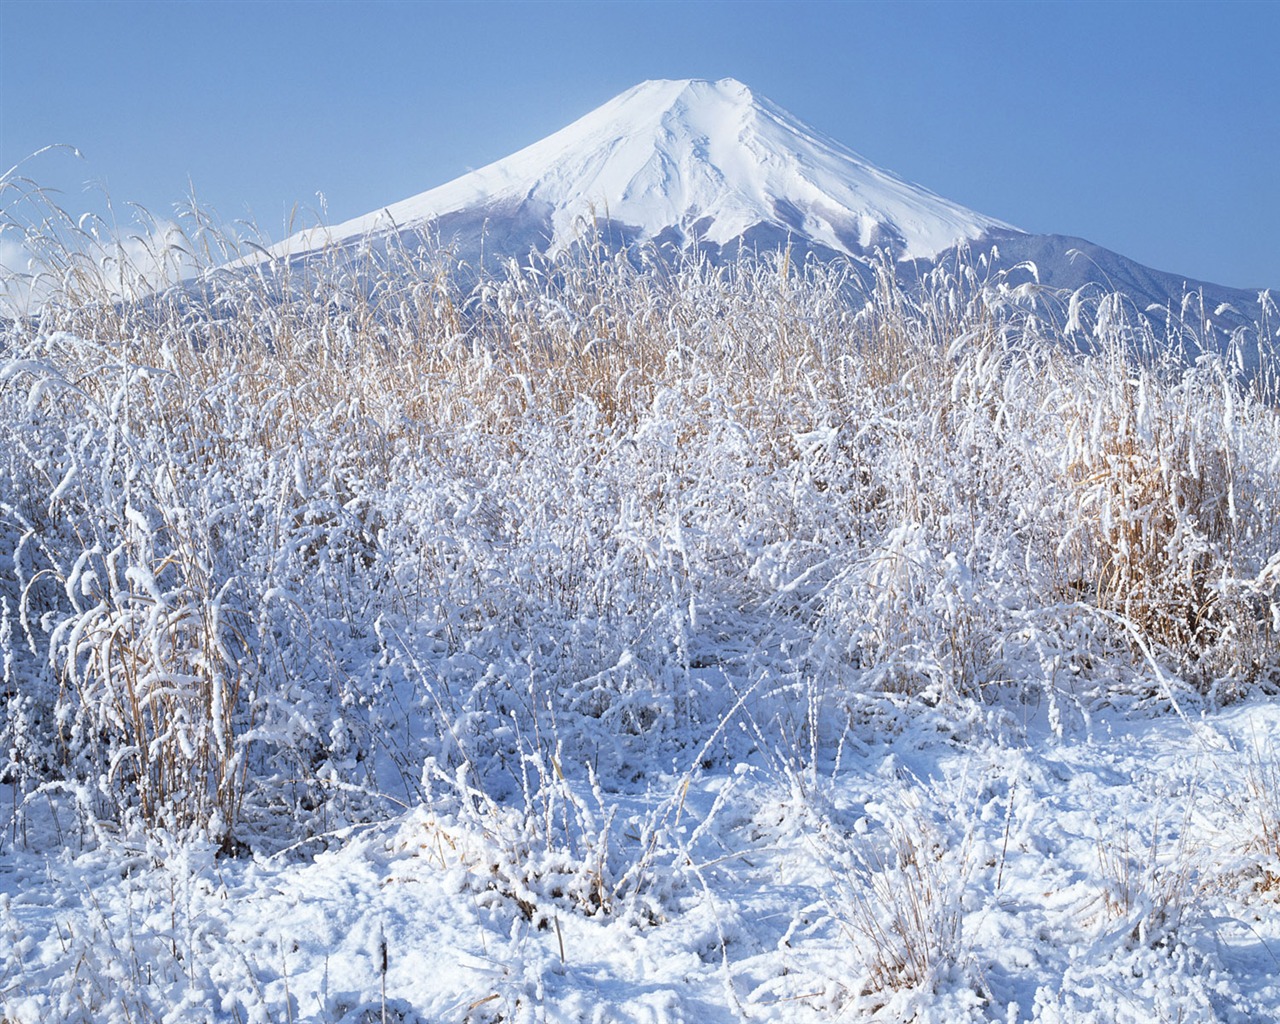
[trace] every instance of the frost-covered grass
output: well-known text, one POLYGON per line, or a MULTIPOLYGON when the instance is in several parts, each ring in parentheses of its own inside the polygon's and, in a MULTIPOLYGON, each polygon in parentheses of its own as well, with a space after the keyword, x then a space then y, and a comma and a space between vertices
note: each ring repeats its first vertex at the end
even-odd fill
POLYGON ((474 276, 439 249, 376 248, 299 266, 253 261, 193 218, 179 246, 128 266, 122 248, 84 246, 48 207, 37 306, 8 321, 0 345, 0 777, 7 791, 0 877, 0 1011, 5 1020, 829 1019, 1068 1020, 1250 1019, 1271 1003, 1279 820, 1270 699, 1280 682, 1280 436, 1268 353, 1246 337, 1188 360, 1194 338, 1159 336, 1116 295, 1051 299, 973 266, 938 270, 915 292, 882 266, 868 295, 842 267, 794 266, 783 256, 716 267, 691 258, 640 265, 602 253, 474 276), (158 272, 199 270, 183 287, 155 289, 158 272))

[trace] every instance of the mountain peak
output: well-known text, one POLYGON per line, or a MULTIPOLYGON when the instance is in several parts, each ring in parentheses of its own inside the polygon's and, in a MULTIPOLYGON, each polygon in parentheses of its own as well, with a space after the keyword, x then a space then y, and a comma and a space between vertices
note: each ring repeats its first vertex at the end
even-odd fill
POLYGON ((743 83, 731 77, 726 77, 718 80, 696 78, 678 79, 652 79, 644 81, 620 94, 617 99, 643 94, 680 93, 689 92, 694 95, 716 94, 728 97, 742 98, 750 101, 752 94, 750 89, 743 83))
POLYGON ((779 245, 790 242, 857 257, 883 247, 900 259, 933 256, 954 244, 1009 226, 961 207, 874 165, 731 78, 652 80, 636 85, 561 130, 505 158, 444 185, 331 229, 326 237, 339 242, 378 233, 428 230, 445 240, 484 236, 490 250, 521 256, 531 248, 556 251, 603 227, 615 241, 725 247, 733 244, 779 245))
POLYGON ((751 105, 756 99, 749 87, 734 78, 724 78, 716 81, 693 78, 688 79, 655 79, 645 81, 620 94, 611 102, 620 104, 637 103, 647 103, 668 108, 680 104, 695 106, 703 104, 740 105, 751 105))

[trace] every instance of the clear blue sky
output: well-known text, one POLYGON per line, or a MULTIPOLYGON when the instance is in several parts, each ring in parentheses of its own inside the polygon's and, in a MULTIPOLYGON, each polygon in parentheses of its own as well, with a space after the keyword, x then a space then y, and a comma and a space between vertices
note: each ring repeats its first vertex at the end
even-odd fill
POLYGON ((93 205, 82 183, 102 182, 117 202, 135 201, 162 215, 186 193, 188 179, 226 221, 251 214, 272 238, 283 235, 285 211, 325 193, 331 221, 354 216, 430 188, 536 140, 645 78, 732 76, 876 162, 953 200, 1032 231, 1079 235, 1160 269, 1234 286, 1280 288, 1280 2, 1225 3, 609 3, 231 2, 0 1, 0 171, 48 142, 71 142, 87 159, 50 153, 23 168, 40 183, 64 189, 63 206, 77 214, 93 205))

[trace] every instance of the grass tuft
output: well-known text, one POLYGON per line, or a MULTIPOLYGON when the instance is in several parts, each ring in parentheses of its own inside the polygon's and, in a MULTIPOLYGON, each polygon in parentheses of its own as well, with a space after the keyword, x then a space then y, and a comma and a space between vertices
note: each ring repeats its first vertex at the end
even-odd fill
POLYGON ((76 223, 31 182, 1 181, 8 221, 35 261, 7 277, 0 369, 0 601, 0 772, 27 798, 71 785, 86 816, 212 837, 226 850, 309 842, 378 807, 422 797, 421 766, 431 758, 449 778, 462 765, 487 800, 563 826, 521 838, 595 866, 570 886, 578 903, 610 904, 606 821, 562 786, 549 754, 615 786, 633 785, 658 751, 731 758, 774 741, 814 760, 836 720, 854 728, 924 705, 959 719, 982 705, 1167 699, 1170 680, 1218 703, 1277 680, 1276 558, 1280 553, 1280 422, 1266 396, 1274 364, 1260 351, 1252 375, 1203 337, 1194 364, 1170 356, 1166 339, 1114 297, 1057 299, 990 272, 984 259, 936 269, 909 287, 883 262, 866 289, 849 268, 766 256, 727 264, 589 247, 481 273, 435 242, 386 237, 285 259, 260 241, 223 234, 193 200, 171 224, 142 215, 133 240, 111 223, 76 223), (721 726, 750 691, 752 724, 739 739, 721 726))

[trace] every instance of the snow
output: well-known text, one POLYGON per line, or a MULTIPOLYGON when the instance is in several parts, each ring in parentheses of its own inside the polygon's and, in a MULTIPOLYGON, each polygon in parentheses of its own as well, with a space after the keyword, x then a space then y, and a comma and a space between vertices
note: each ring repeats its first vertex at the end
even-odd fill
POLYGON ((607 220, 633 228, 638 241, 653 240, 671 228, 686 243, 697 237, 723 246, 763 223, 847 255, 861 255, 881 244, 901 259, 931 257, 961 241, 977 239, 991 229, 1010 226, 961 207, 879 168, 732 79, 648 81, 632 88, 567 127, 518 152, 446 184, 325 230, 303 233, 279 245, 281 251, 297 254, 324 244, 339 244, 394 230, 420 228, 468 209, 484 209, 494 223, 518 210, 533 212, 549 235, 543 245, 554 253, 582 238, 587 227, 607 220))
POLYGON ((858 302, 839 266, 678 261, 650 275, 625 258, 516 264, 476 287, 412 256, 361 288, 341 261, 312 275, 209 275, 226 293, 143 304, 65 302, 4 329, 0 383, 0 934, 0 1019, 8 1024, 257 1022, 738 1021, 1025 1022, 1280 1021, 1280 762, 1279 425, 1266 384, 1232 376, 1233 359, 1137 361, 1161 337, 1112 296, 1056 307, 985 266, 936 270, 910 295, 891 277, 858 302))
POLYGON ((668 827, 646 871, 645 895, 604 914, 587 914, 532 876, 524 886, 509 874, 518 855, 531 875, 551 865, 553 854, 503 849, 495 821, 419 807, 381 824, 345 832, 331 851, 301 861, 286 855, 228 862, 201 847, 106 842, 90 853, 10 851, 0 874, 0 933, 6 937, 0 995, 8 1020, 296 1020, 350 1022, 390 1020, 819 1021, 833 1019, 1146 1023, 1157 1019, 1264 1023, 1280 1019, 1280 912, 1256 894, 1244 861, 1250 822, 1239 814, 1252 750, 1280 741, 1280 709, 1258 702, 1199 719, 1194 731, 1175 718, 1108 718, 1057 740, 1036 711, 1016 742, 955 741, 922 724, 851 754, 840 769, 813 774, 760 763, 652 779, 646 796, 615 797, 621 847, 636 825, 666 806, 668 827), (875 941, 891 947, 931 927, 939 937, 922 987, 867 995, 858 987, 875 965, 875 941), (668 797, 678 792, 681 812, 671 816, 668 797), (904 849, 921 861, 894 863, 904 849))

